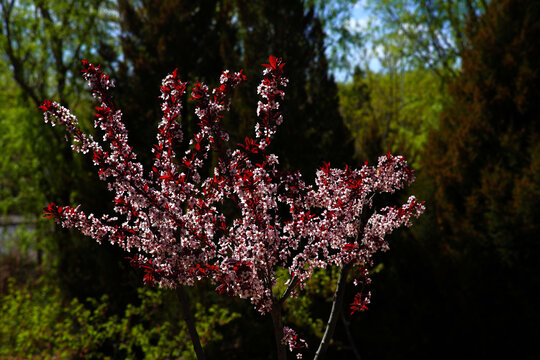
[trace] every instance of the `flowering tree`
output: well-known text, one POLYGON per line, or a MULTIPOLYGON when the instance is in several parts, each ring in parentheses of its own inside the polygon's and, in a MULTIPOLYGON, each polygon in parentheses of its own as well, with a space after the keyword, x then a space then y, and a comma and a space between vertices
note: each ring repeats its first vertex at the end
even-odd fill
MULTIPOLYGON (((81 131, 75 116, 56 102, 46 101, 40 106, 51 125, 64 125, 73 142, 73 150, 84 153, 92 151, 94 164, 99 168, 99 176, 113 193, 116 216, 87 214, 79 207, 50 205, 44 209, 45 215, 68 228, 75 228, 100 242, 106 240, 136 254, 131 262, 145 269, 144 282, 177 289, 179 297, 186 305, 182 287, 206 278, 215 283, 220 294, 249 298, 260 314, 270 313, 273 320, 279 359, 286 359, 286 348, 296 351, 308 345, 290 328, 283 325, 281 311, 284 301, 290 296, 298 296, 315 269, 338 265, 341 270, 326 331, 316 355, 316 359, 325 352, 335 327, 338 313, 343 303, 343 290, 347 275, 354 266, 360 269, 355 282, 367 282, 367 270, 376 251, 389 249, 384 237, 402 225, 410 226, 411 217, 420 215, 425 207, 412 196, 403 206, 374 209, 373 198, 378 193, 392 193, 413 182, 414 176, 402 156, 381 156, 376 167, 365 165, 359 169, 334 169, 327 163, 317 171, 315 185, 306 185, 299 172, 278 169, 278 158, 267 150, 277 129, 283 120, 278 108, 288 81, 283 72, 284 62, 270 55, 269 64, 264 64, 263 79, 257 90, 262 99, 258 104, 254 138, 248 138, 234 150, 230 148, 228 135, 220 125, 224 111, 229 109, 231 91, 246 79, 242 73, 223 72, 218 87, 210 91, 206 85, 196 83, 191 93, 200 122, 198 131, 189 142, 181 156, 177 155, 183 136, 179 120, 187 84, 181 81, 176 70, 163 80, 161 91, 163 117, 158 127, 157 142, 153 150, 154 165, 149 173, 145 173, 128 143, 128 132, 121 120, 122 112, 113 105, 109 91, 114 84, 99 68, 84 60, 82 72, 98 102, 95 125, 104 135, 101 143, 81 131), (280 295, 275 290, 278 268, 288 268, 287 290, 280 295), (217 156, 217 163, 209 177, 204 176, 204 164, 209 162, 212 150, 217 156), (237 215, 226 215, 224 200, 233 201, 237 215)), ((364 310, 369 302, 369 294, 356 294, 351 307, 352 312, 364 310)), ((198 358, 204 357, 193 322, 188 316, 187 321, 198 358)))

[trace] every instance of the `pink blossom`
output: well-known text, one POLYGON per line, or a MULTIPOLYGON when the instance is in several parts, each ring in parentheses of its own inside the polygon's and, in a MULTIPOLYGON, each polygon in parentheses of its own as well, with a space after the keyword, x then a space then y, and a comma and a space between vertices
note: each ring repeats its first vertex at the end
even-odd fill
MULTIPOLYGON (((292 329, 284 325, 283 330, 284 337, 283 335, 282 343, 288 346, 290 352, 296 351, 308 347, 308 346, 305 340, 300 338, 296 332, 292 329)), ((296 358, 301 359, 302 358, 302 354, 298 353, 296 358)))
MULTIPOLYGON (((294 288, 292 294, 297 295, 317 268, 351 265, 365 269, 371 265, 374 252, 389 249, 385 237, 401 225, 410 226, 412 217, 419 217, 425 206, 412 195, 405 205, 374 209, 372 198, 379 193, 392 193, 403 188, 415 179, 403 157, 389 154, 380 157, 376 166, 365 165, 358 169, 337 169, 326 163, 317 170, 315 184, 307 185, 299 172, 278 170, 279 157, 266 151, 283 119, 278 102, 283 99, 288 81, 284 76, 282 59, 270 57, 257 91, 261 98, 258 105, 254 137, 248 138, 235 149, 230 147, 228 135, 221 125, 222 113, 230 108, 230 93, 246 79, 242 73, 222 72, 219 86, 211 91, 206 85, 195 83, 190 98, 195 102, 199 128, 188 143, 188 151, 176 155, 177 145, 184 140, 180 119, 187 83, 181 81, 177 70, 166 76, 161 85, 161 95, 163 116, 159 124, 152 169, 146 174, 130 146, 121 111, 113 105, 109 91, 114 85, 96 66, 83 61, 83 75, 98 103, 94 124, 103 134, 101 143, 81 130, 75 116, 56 102, 46 101, 40 108, 44 111, 45 121, 55 125, 63 125, 73 141, 73 150, 84 153, 91 151, 101 179, 108 182, 108 188, 114 195, 114 210, 119 216, 86 214, 80 207, 60 207, 52 203, 44 210, 45 214, 66 228, 75 228, 100 242, 108 241, 136 254, 132 261, 145 270, 145 282, 173 288, 179 285, 193 285, 197 280, 208 279, 215 283, 219 293, 249 299, 260 313, 268 313, 279 300, 273 296, 277 268, 289 269, 288 283, 294 288), (209 176, 203 171, 211 150, 218 154, 217 164, 209 176), (224 212, 223 203, 227 198, 235 204, 237 213, 232 217, 224 212)), ((305 345, 290 328, 284 327, 284 340, 291 350, 305 345)), ((370 298, 355 298, 353 311, 364 309, 370 298)), ((365 278, 368 272, 360 272, 360 278, 365 278)))

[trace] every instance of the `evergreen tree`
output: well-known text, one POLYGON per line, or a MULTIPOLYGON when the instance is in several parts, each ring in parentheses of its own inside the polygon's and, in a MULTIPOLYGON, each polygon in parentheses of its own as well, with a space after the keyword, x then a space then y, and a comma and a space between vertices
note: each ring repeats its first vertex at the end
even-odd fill
MULTIPOLYGON (((238 1, 238 13, 241 43, 241 56, 243 67, 248 69, 248 85, 242 90, 242 98, 249 110, 256 104, 257 94, 244 92, 259 81, 256 68, 247 65, 262 63, 269 53, 283 58, 286 63, 286 72, 290 79, 287 95, 283 105, 283 114, 286 119, 276 139, 275 151, 285 163, 284 165, 299 169, 305 174, 314 174, 314 170, 322 164, 323 159, 330 160, 333 165, 339 166, 352 159, 354 152, 354 147, 340 114, 335 82, 328 72, 328 66, 324 53, 324 34, 320 22, 311 8, 305 9, 301 1, 273 1, 238 1)), ((242 122, 251 124, 254 114, 250 113, 241 113, 242 122)))
POLYGON ((373 275, 373 304, 352 329, 363 357, 374 359, 404 359, 507 358, 536 359, 540 355, 535 344, 540 335, 537 326, 540 316, 537 306, 539 302, 539 240, 539 151, 540 45, 540 7, 538 3, 509 0, 495 0, 490 2, 485 14, 469 23, 461 71, 449 88, 451 96, 444 104, 439 129, 432 130, 420 159, 422 165, 413 191, 422 193, 427 205, 425 216, 412 234, 391 238, 392 250, 380 258, 382 271, 373 275))
POLYGON ((537 323, 540 318, 537 308, 539 289, 540 221, 538 209, 540 202, 540 139, 538 129, 540 118, 540 3, 514 0, 497 0, 491 2, 471 38, 469 48, 464 53, 462 74, 451 87, 452 104, 445 109, 439 131, 431 134, 425 155, 426 176, 433 178, 435 185, 435 215, 441 240, 445 245, 447 254, 458 264, 456 277, 463 293, 460 298, 467 303, 458 311, 462 317, 471 316, 468 334, 483 332, 476 341, 479 346, 493 346, 492 342, 504 337, 506 343, 512 345, 478 351, 482 353, 521 355, 532 358, 534 353, 528 352, 539 335, 537 323))
MULTIPOLYGON (((311 11, 305 10, 302 1, 284 1, 278 4, 261 1, 249 1, 210 0, 202 4, 172 0, 168 1, 144 1, 135 5, 125 0, 119 0, 124 60, 119 74, 118 101, 123 107, 129 128, 135 130, 132 138, 136 150, 146 154, 151 147, 151 132, 160 116, 158 103, 153 91, 167 73, 178 67, 183 78, 191 83, 216 79, 224 67, 236 71, 242 68, 247 72, 248 81, 234 96, 231 115, 225 119, 226 128, 231 134, 231 142, 241 142, 251 129, 256 116, 253 110, 259 97, 253 90, 259 81, 259 70, 256 65, 263 63, 270 53, 287 61, 286 70, 291 80, 283 111, 286 121, 275 150, 288 165, 313 172, 325 158, 339 163, 352 158, 353 150, 338 110, 337 88, 329 73, 324 51, 324 35, 320 22, 311 11)), ((182 121, 187 133, 191 133, 196 126, 191 107, 188 102, 182 121)))
MULTIPOLYGON (((223 52, 229 42, 234 44, 234 27, 230 22, 230 5, 228 0, 206 0, 198 2, 173 0, 159 1, 152 0, 136 2, 124 0, 118 0, 121 32, 120 39, 123 57, 118 73, 113 76, 117 79, 118 86, 115 91, 117 104, 124 111, 124 118, 130 131, 130 140, 144 164, 151 165, 151 149, 155 139, 156 126, 162 115, 159 105, 158 92, 161 80, 177 67, 182 78, 191 84, 212 79, 218 79, 223 68, 230 65, 223 52)), ((196 120, 186 96, 182 122, 186 133, 191 135, 196 127, 196 120)), ((227 55, 234 61, 234 51, 227 55)))

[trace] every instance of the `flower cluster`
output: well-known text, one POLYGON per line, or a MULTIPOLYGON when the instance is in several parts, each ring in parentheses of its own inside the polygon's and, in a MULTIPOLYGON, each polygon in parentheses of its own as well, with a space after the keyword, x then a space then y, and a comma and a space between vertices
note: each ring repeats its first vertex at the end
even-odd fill
MULTIPOLYGON (((284 336, 281 342, 288 347, 290 352, 296 351, 308 347, 307 343, 297 335, 297 333, 292 329, 286 326, 285 325, 283 330, 284 336)), ((297 358, 302 360, 302 354, 297 352, 297 358)))
MULTIPOLYGON (((175 287, 181 284, 193 285, 195 281, 206 278, 214 282, 220 293, 249 298, 260 313, 269 312, 278 300, 273 294, 277 268, 289 268, 292 295, 303 288, 315 269, 335 265, 370 266, 372 255, 377 251, 389 248, 384 237, 402 225, 410 226, 412 217, 420 216, 425 207, 412 196, 403 206, 374 209, 372 198, 379 193, 392 193, 411 183, 415 179, 402 156, 380 156, 377 166, 364 165, 359 169, 334 169, 327 162, 318 170, 315 185, 307 185, 299 172, 278 170, 278 157, 268 152, 268 146, 283 118, 278 108, 288 81, 284 76, 282 60, 271 56, 268 64, 264 64, 263 80, 257 90, 261 98, 257 110, 258 120, 253 138, 248 138, 234 150, 229 145, 229 136, 221 126, 222 113, 230 108, 229 94, 246 79, 242 73, 222 72, 219 86, 210 91, 207 85, 196 83, 191 93, 199 120, 199 130, 188 143, 186 151, 179 157, 176 153, 183 139, 180 118, 183 96, 187 90, 187 84, 181 81, 176 70, 164 79, 161 86, 161 95, 163 116, 158 128, 153 167, 146 175, 128 143, 128 132, 121 120, 122 113, 114 107, 109 91, 113 84, 99 68, 85 61, 83 74, 98 102, 95 125, 103 134, 101 142, 82 132, 75 116, 56 102, 46 101, 40 108, 45 112, 45 121, 64 126, 73 140, 73 150, 84 153, 91 151, 101 179, 107 181, 109 190, 113 192, 116 216, 87 214, 78 207, 59 207, 53 203, 45 209, 45 216, 53 218, 64 227, 75 228, 98 241, 107 240, 137 254, 132 260, 145 269, 145 281, 168 287, 175 287), (218 155, 217 164, 209 175, 202 173, 212 150, 218 155), (225 199, 232 200, 237 210, 236 216, 226 215, 223 204, 225 199)), ((361 310, 367 303, 359 298, 353 304, 361 310)), ((286 335, 289 347, 293 338, 290 328, 286 335)))

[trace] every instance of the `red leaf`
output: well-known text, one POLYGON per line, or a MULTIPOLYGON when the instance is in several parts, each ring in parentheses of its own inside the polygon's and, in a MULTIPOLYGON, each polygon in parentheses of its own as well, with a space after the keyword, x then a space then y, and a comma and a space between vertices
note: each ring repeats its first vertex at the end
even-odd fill
POLYGON ((42 216, 51 219, 58 217, 62 215, 63 209, 62 207, 59 207, 53 203, 50 203, 48 206, 43 208, 44 215, 42 216))
POLYGON ((269 58, 269 62, 272 68, 275 69, 276 69, 276 58, 274 56, 270 55, 269 58))
POLYGON ((352 315, 356 312, 364 311, 368 309, 367 305, 369 301, 367 298, 362 299, 362 298, 361 294, 356 294, 353 303, 350 304, 350 307, 351 311, 350 315, 352 315))
POLYGON ((331 166, 330 162, 323 162, 323 167, 322 165, 321 170, 326 174, 328 174, 330 170, 330 166, 331 166))
POLYGON ((45 100, 38 108, 43 111, 49 111, 52 107, 53 109, 53 102, 48 100, 45 100))

